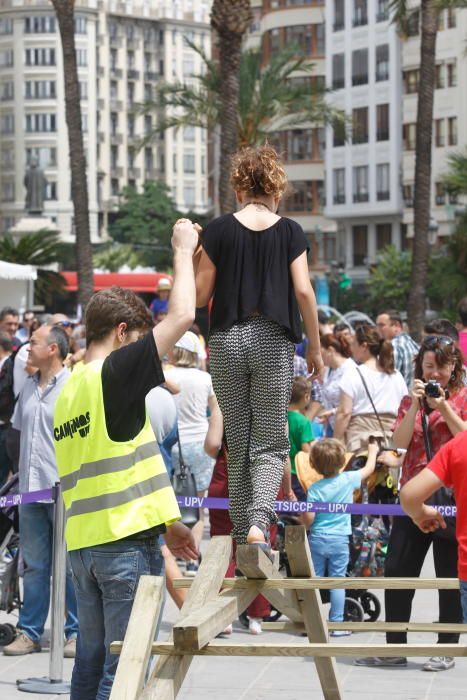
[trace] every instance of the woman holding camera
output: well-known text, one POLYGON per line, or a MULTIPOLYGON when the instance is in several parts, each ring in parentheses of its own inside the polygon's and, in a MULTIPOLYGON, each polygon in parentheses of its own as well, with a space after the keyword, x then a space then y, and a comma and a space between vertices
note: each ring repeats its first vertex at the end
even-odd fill
MULTIPOLYGON (((467 429, 467 388, 464 384, 464 373, 462 356, 451 338, 444 336, 427 336, 423 341, 415 361, 414 379, 411 396, 405 396, 401 403, 395 425, 393 440, 396 447, 407 449, 402 468, 401 487, 427 465, 426 441, 430 441, 433 455, 458 433, 467 429), (423 421, 426 426, 424 437, 423 421)), ((407 516, 396 516, 392 528, 385 567, 385 577, 419 577, 427 553, 432 543, 436 577, 457 577, 457 543, 453 530, 430 533, 423 533, 407 516)), ((414 591, 403 589, 385 591, 386 622, 409 622, 414 591)), ((462 619, 459 590, 439 590, 439 623, 460 623, 462 619)), ((406 657, 371 658, 355 660, 360 665, 403 667, 407 665, 406 657)), ((422 668, 427 671, 437 671, 446 670, 455 666, 453 657, 434 656, 422 668)), ((407 635, 403 631, 386 634, 387 643, 406 643, 407 635)), ((457 643, 460 635, 453 633, 439 633, 437 643, 457 643)))

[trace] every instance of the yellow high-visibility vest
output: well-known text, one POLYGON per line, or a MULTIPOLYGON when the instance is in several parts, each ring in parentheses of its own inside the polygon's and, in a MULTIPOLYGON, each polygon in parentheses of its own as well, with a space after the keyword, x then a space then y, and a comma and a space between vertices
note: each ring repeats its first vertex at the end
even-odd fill
POLYGON ((101 375, 103 360, 77 366, 62 390, 56 403, 54 418, 54 438, 58 470, 66 512, 66 538, 68 551, 115 541, 162 524, 170 524, 180 518, 180 511, 147 415, 144 427, 134 439, 124 442, 115 442, 108 437, 106 425, 101 375))

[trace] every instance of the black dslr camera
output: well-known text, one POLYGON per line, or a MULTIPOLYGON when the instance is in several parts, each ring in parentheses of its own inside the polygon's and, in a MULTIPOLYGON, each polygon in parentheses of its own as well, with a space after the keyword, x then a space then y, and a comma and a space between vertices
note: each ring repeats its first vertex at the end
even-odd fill
POLYGON ((432 398, 438 398, 443 395, 443 392, 440 383, 434 380, 430 380, 425 383, 425 396, 432 398))

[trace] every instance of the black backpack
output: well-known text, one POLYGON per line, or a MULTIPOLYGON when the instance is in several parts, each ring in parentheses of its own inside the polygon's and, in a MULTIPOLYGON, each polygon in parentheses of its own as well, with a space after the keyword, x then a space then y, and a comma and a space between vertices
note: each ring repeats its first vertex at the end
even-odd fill
POLYGON ((16 401, 13 384, 14 364, 16 356, 21 347, 30 341, 27 341, 19 345, 16 349, 5 361, 0 371, 0 420, 4 422, 9 422, 13 414, 16 401))

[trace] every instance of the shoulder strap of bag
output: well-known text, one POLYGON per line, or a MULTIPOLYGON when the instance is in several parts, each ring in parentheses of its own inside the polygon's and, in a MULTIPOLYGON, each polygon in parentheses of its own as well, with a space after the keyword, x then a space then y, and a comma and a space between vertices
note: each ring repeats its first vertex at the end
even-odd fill
POLYGON ((359 375, 363 385, 368 398, 371 404, 374 413, 377 419, 383 438, 384 442, 387 447, 386 432, 382 424, 381 420, 370 393, 366 382, 363 375, 357 365, 356 369, 359 375))
POLYGON ((188 470, 186 463, 184 462, 179 432, 177 428, 177 441, 179 453, 179 460, 180 474, 181 478, 185 478, 187 474, 188 470))
POLYGON ((429 426, 426 412, 425 412, 422 401, 420 401, 421 419, 425 450, 428 462, 432 460, 434 456, 434 452, 432 444, 431 436, 429 430, 429 426))

